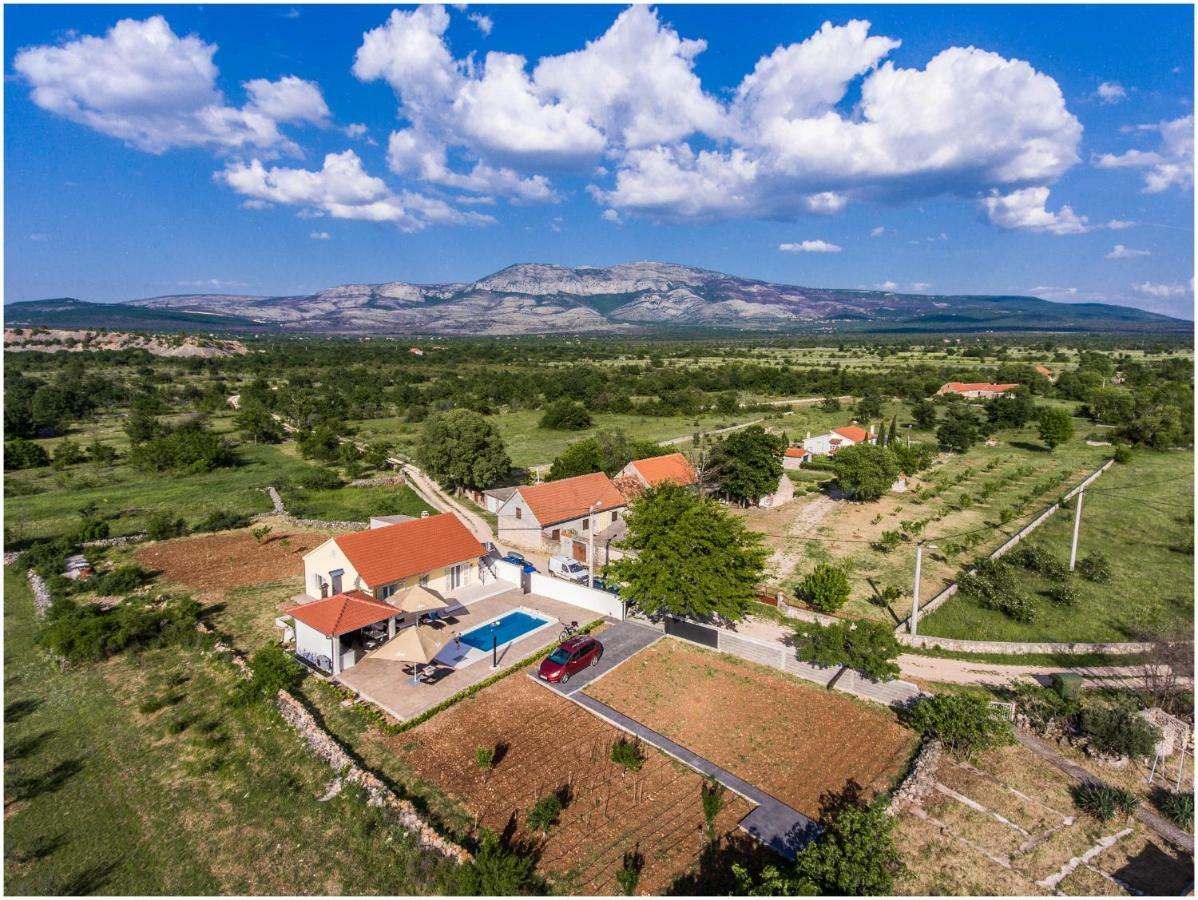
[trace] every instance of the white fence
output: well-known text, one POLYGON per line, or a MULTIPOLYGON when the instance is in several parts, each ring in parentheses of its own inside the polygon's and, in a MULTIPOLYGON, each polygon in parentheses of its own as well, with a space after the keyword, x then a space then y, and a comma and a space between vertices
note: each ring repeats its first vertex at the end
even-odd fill
POLYGON ((545 597, 593 611, 602 615, 620 620, 624 620, 624 605, 618 596, 582 585, 573 583, 537 572, 528 575, 527 590, 545 597))

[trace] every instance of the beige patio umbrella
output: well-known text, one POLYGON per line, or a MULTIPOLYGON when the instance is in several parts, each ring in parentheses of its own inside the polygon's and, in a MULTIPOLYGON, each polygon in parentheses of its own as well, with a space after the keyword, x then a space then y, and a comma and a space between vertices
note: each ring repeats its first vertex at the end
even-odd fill
POLYGON ((402 593, 400 601, 396 604, 397 608, 405 612, 421 613, 430 611, 446 609, 450 605, 436 593, 426 587, 418 585, 408 589, 402 593))
POLYGON ((438 639, 432 629, 423 629, 417 626, 404 629, 398 635, 377 650, 370 654, 370 658, 411 663, 415 666, 431 662, 443 646, 445 642, 438 639))

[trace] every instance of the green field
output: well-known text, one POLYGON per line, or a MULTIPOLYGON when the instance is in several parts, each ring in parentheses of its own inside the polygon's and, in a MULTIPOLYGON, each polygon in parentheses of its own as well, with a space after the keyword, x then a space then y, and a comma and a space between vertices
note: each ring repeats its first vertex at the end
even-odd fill
MULTIPOLYGON (((1130 465, 1117 465, 1099 479, 1085 495, 1078 557, 1097 551, 1110 559, 1114 577, 1108 585, 1093 584, 1075 575, 1071 580, 1079 592, 1079 602, 1073 607, 1057 607, 1041 595, 1052 583, 1023 569, 1014 569, 1023 588, 1038 598, 1039 616, 1032 624, 1020 624, 995 611, 981 608, 971 598, 956 596, 921 622, 920 633, 951 638, 1016 641, 1132 641, 1143 631, 1192 635, 1194 562, 1193 553, 1193 451, 1137 451, 1130 465)), ((1062 510, 1036 532, 1033 540, 1067 563, 1074 515, 1062 510)))
POLYGON ((445 865, 426 855, 351 790, 322 803, 333 774, 307 752, 296 735, 267 705, 233 706, 227 702, 235 681, 230 665, 192 649, 168 648, 63 671, 34 648, 33 600, 19 572, 5 571, 5 887, 7 894, 422 894, 444 890, 445 865), (174 701, 153 713, 138 710, 148 699, 168 695, 174 701))
POLYGON ((407 485, 373 485, 359 487, 347 486, 340 489, 315 491, 286 487, 280 492, 289 513, 304 518, 338 521, 366 521, 373 515, 407 515, 418 518, 424 512, 433 513, 437 511, 426 503, 407 485))

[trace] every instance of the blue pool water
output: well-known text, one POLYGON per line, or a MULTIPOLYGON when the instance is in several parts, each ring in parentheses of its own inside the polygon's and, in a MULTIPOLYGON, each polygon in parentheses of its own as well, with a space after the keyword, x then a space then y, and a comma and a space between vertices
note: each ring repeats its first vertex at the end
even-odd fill
POLYGON ((493 636, 496 645, 501 646, 547 623, 547 619, 532 616, 524 612, 516 611, 505 615, 501 618, 473 629, 461 635, 461 642, 473 648, 489 651, 492 647, 493 636))

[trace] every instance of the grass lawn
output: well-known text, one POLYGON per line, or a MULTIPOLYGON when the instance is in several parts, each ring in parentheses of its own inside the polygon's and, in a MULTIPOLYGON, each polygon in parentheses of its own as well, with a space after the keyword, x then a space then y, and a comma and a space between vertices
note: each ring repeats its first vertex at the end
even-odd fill
MULTIPOLYGON (((967 597, 955 597, 920 623, 921 633, 946 637, 1014 641, 1133 641, 1138 630, 1146 628, 1192 634, 1194 565, 1192 553, 1180 548, 1193 536, 1193 453, 1137 451, 1130 465, 1117 465, 1099 479, 1087 493, 1083 508, 1079 558, 1098 550, 1110 560, 1114 575, 1109 585, 1094 584, 1074 575, 1072 579, 1080 598, 1074 607, 1058 607, 1041 597, 1037 602, 1040 614, 1032 624, 1020 624, 995 611, 983 609, 967 597)), ((1058 513, 1035 533, 1034 541, 1067 562, 1074 516, 1067 510, 1058 513)), ((1023 588, 1036 596, 1051 583, 1021 569, 1014 569, 1023 588)))
POLYGON ((361 487, 346 487, 334 490, 314 491, 293 488, 281 491, 288 512, 300 517, 334 521, 366 521, 373 515, 409 515, 418 518, 422 512, 436 513, 408 485, 373 485, 361 487))
POLYGON ((18 571, 5 572, 5 889, 8 894, 419 894, 440 891, 445 864, 424 854, 351 791, 320 803, 332 779, 330 771, 307 752, 298 738, 267 705, 231 706, 225 702, 235 682, 229 665, 190 648, 166 648, 62 671, 33 647, 35 627, 29 590, 18 571), (152 699, 168 701, 154 712, 145 704, 152 699))

